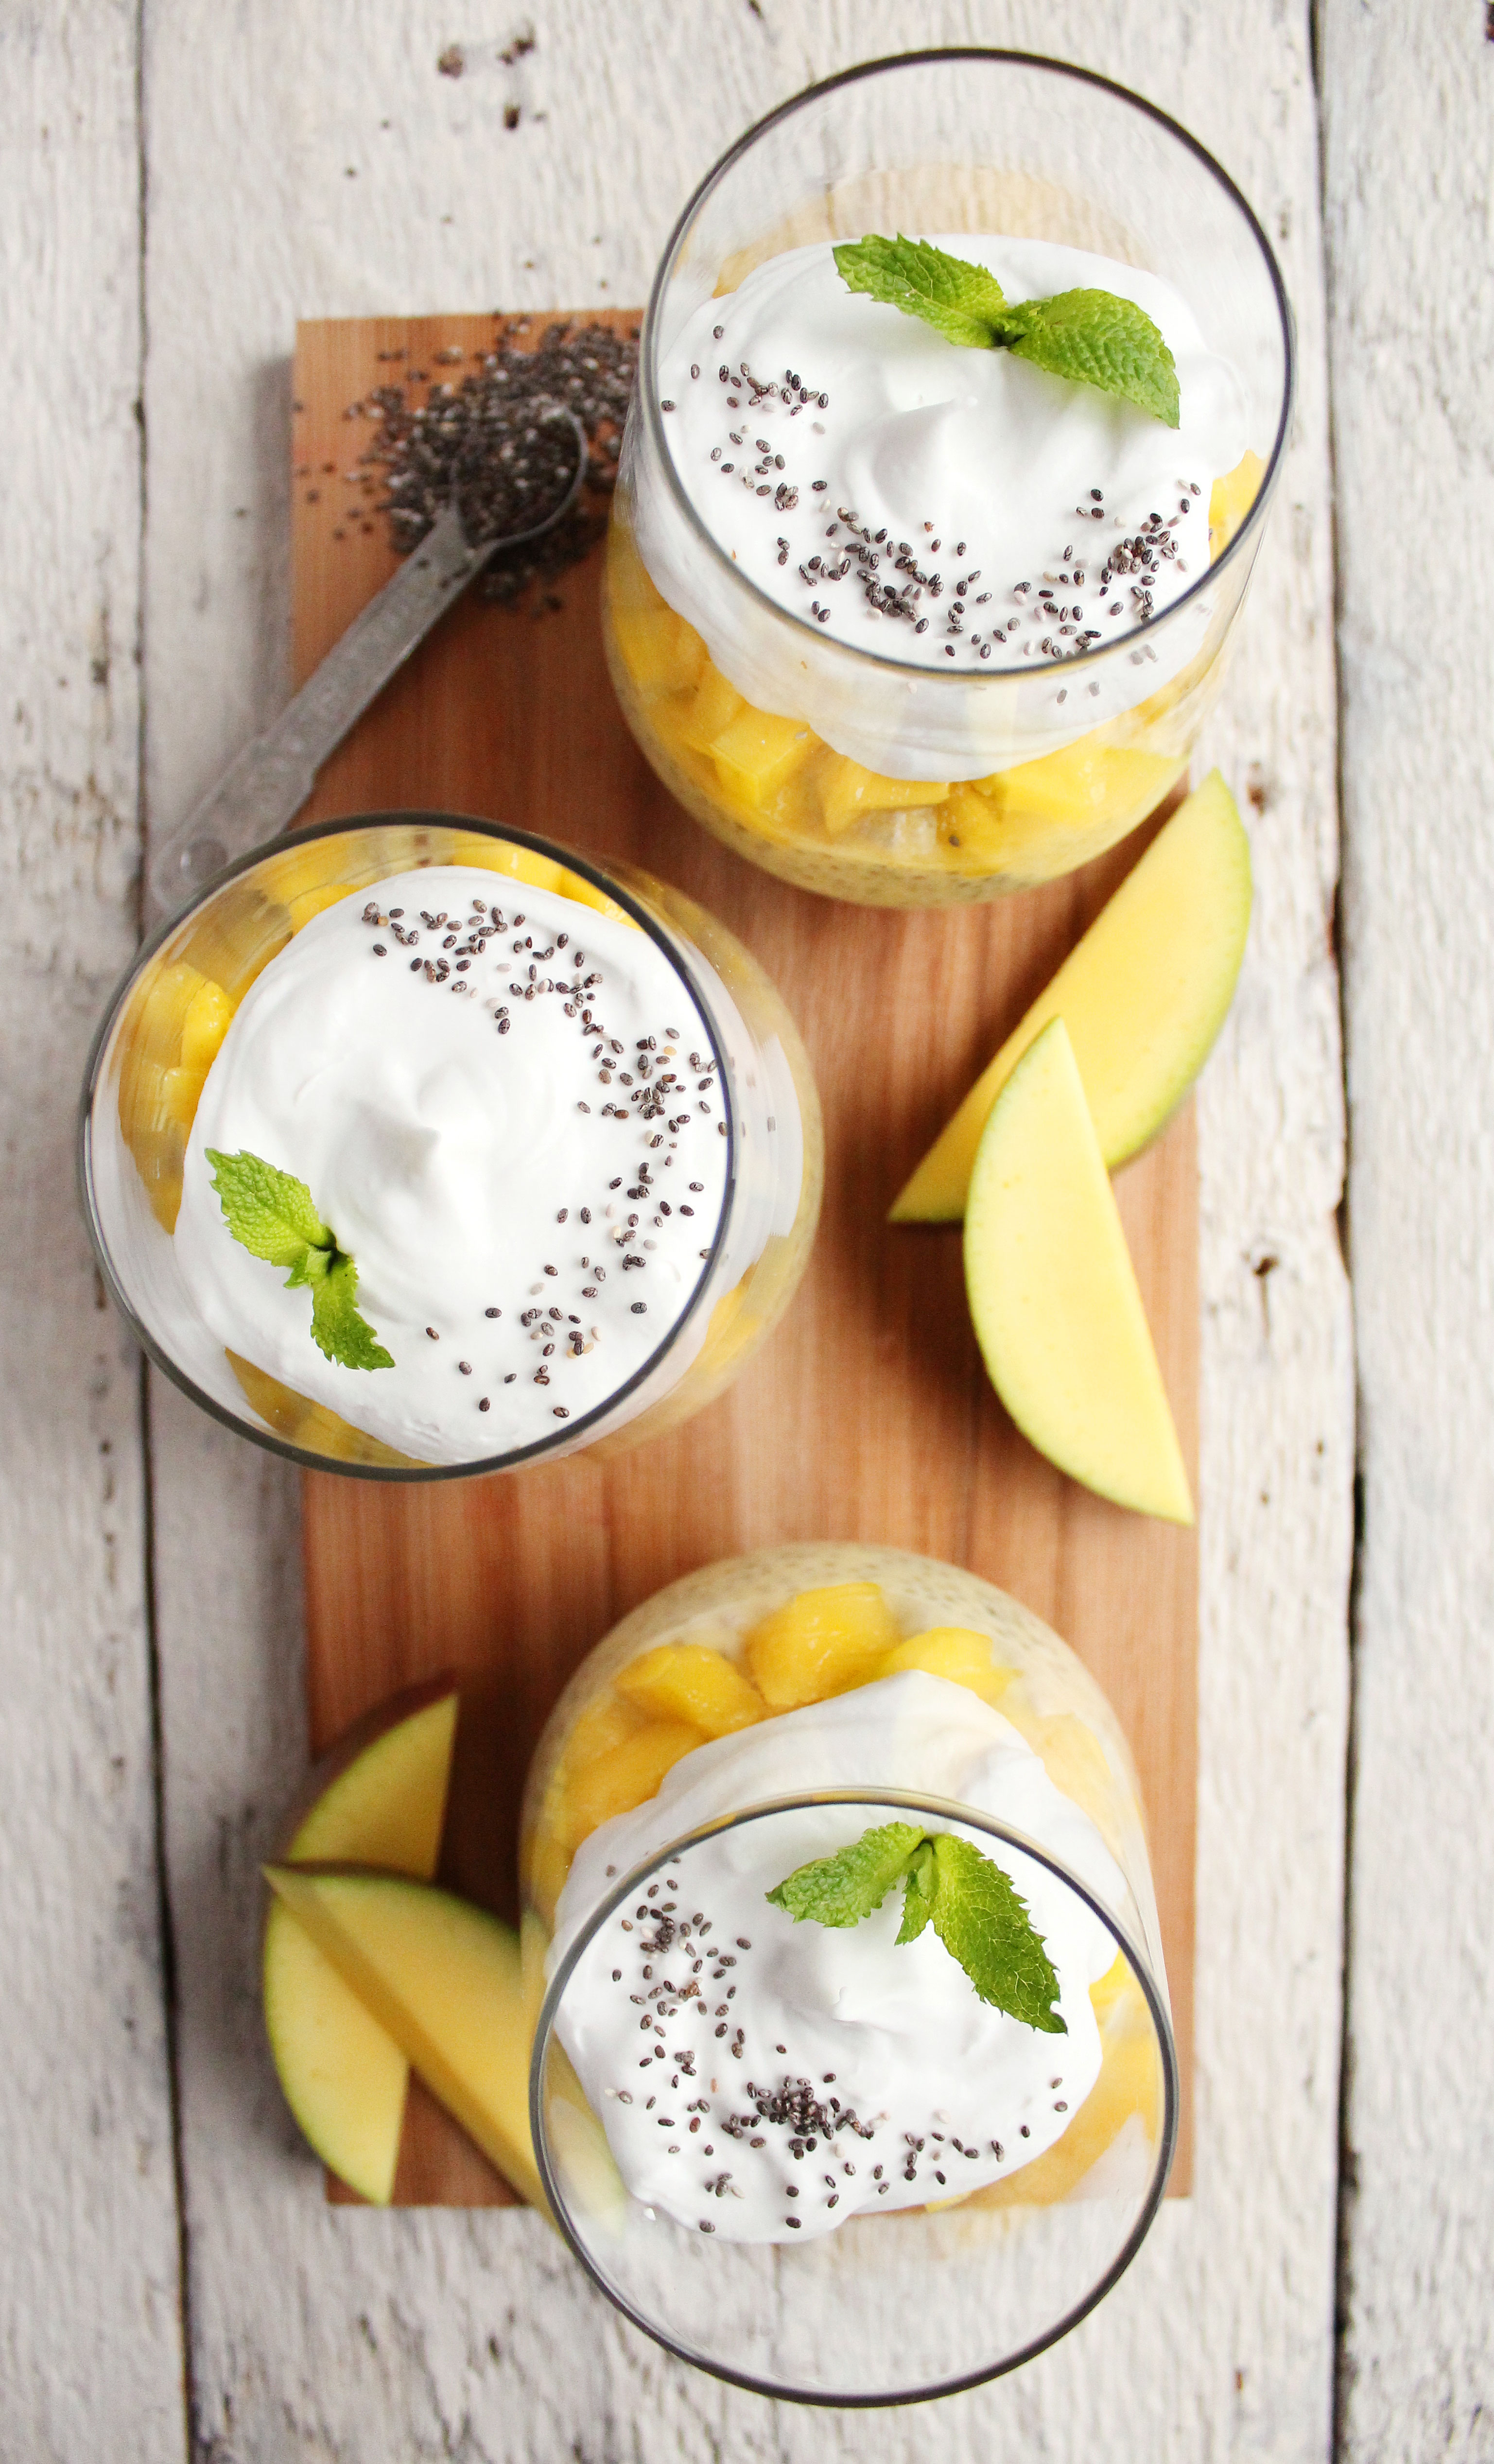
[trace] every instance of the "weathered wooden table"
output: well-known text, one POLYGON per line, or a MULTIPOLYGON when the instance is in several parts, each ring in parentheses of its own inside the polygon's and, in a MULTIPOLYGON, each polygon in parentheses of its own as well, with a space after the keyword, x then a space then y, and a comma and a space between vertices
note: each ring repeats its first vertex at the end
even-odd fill
POLYGON ((0 14, 0 259, 6 313, 3 867, 4 1172, 0 1178, 0 1867, 6 1890, 0 2082, 10 2196, 0 2249, 2 2464, 163 2459, 764 2457, 1152 2459, 1493 2457, 1494 1810, 1488 1805, 1494 1292, 1483 1239, 1493 1193, 1487 847, 1479 791, 1494 700, 1488 185, 1494 61, 1483 0, 1150 0, 1150 5, 798 0, 537 0, 533 50, 507 63, 519 17, 360 0, 310 11, 289 0, 16 0, 0 14), (806 81, 878 52, 969 39, 1048 51, 1113 73, 1186 121, 1245 187, 1282 253, 1303 351, 1297 433, 1229 691, 1205 748, 1249 796, 1259 905, 1239 1003, 1202 1086, 1203 1530, 1196 2174, 1115 2294, 1077 2334, 1017 2378, 931 2411, 820 2418, 735 2394, 673 2365, 611 2314, 530 2214, 329 2210, 267 2070, 253 1989, 258 1872, 304 1752, 295 1478, 143 1375, 94 1278, 72 1191, 72 1107, 95 1014, 133 942, 142 838, 177 818, 285 692, 288 351, 296 316, 636 299, 685 191, 736 129, 806 81))

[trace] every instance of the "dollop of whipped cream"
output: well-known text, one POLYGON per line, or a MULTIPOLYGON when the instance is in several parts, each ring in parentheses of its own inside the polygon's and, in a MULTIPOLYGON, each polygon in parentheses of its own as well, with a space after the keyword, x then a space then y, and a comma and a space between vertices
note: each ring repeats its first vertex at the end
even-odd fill
MULTIPOLYGON (((557 2028, 632 2197, 688 2228, 748 2242, 800 2241, 831 2232, 852 2215, 951 2199, 1014 2173, 1060 2139, 1097 2079, 1102 2051, 1088 1988, 1113 1965, 1117 1945, 1088 1905, 1037 1860, 968 1826, 931 1820, 968 1838, 1010 1875, 1058 1975, 1065 2035, 1042 2033, 985 2004, 932 1929, 898 1947, 903 1894, 896 1888, 875 1914, 846 1929, 794 1921, 765 1896, 802 1863, 838 1850, 901 1810, 843 1803, 760 1817, 689 1847, 607 1920, 581 1956, 562 2001, 557 2028)), ((1010 1723, 965 1689, 923 1672, 906 1672, 697 1748, 674 1765, 652 1800, 601 1826, 579 1849, 559 1903, 549 1973, 618 1877, 698 1826, 766 1799, 842 1786, 893 1786, 953 1800, 1000 1818, 1059 1858, 1107 1906, 1124 1903, 1124 1880, 1091 1821, 1050 1782, 1040 1759, 1010 1723)))
POLYGON ((728 1187, 723 1096, 704 1020, 687 984, 650 935, 581 902, 472 867, 446 867, 400 873, 322 912, 274 958, 244 998, 207 1077, 187 1151, 174 1247, 187 1292, 223 1346, 399 1451, 433 1463, 479 1460, 543 1440, 604 1403, 647 1365, 697 1291, 728 1187), (300 1180, 359 1272, 358 1305, 395 1364, 370 1373, 327 1360, 312 1340, 309 1294, 233 1238, 213 1184, 207 1150, 249 1152, 300 1180))
POLYGON ((1181 422, 1176 429, 1095 387, 1060 379, 1004 350, 957 346, 920 319, 846 288, 827 241, 786 252, 753 271, 735 293, 701 303, 661 355, 665 436, 682 487, 711 538, 768 600, 814 627, 789 631, 737 590, 664 488, 639 489, 639 549, 662 595, 703 634, 715 665, 758 707, 803 718, 838 750, 890 777, 968 780, 1034 756, 1033 729, 1044 723, 1057 744, 1146 697, 1201 646, 1203 622, 1081 684, 1062 671, 1076 649, 1104 648, 1167 609, 1207 572, 1209 491, 1250 444, 1244 390, 1234 367, 1207 346, 1190 303, 1161 276, 1087 252, 1040 240, 961 233, 934 244, 994 272, 1012 303, 1088 287, 1132 299, 1159 327, 1177 365, 1181 422), (930 674, 921 682, 837 667, 837 643, 930 674), (990 690, 1009 670, 1044 671, 1018 724, 1010 696, 990 690))

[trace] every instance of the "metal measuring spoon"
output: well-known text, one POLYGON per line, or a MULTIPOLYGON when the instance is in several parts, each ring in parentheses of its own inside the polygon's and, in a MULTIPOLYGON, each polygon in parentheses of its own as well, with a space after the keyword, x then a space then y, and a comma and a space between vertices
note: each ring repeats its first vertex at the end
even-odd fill
POLYGON ((497 551, 536 540, 555 526, 575 504, 586 474, 589 446, 576 414, 559 407, 543 416, 567 422, 577 439, 577 470, 561 500, 532 527, 470 542, 462 526, 459 487, 428 532, 373 600, 361 611, 273 725, 245 747, 215 786, 149 858, 146 877, 150 905, 158 914, 170 914, 198 893, 229 863, 282 830, 310 795, 319 769, 435 622, 497 551))

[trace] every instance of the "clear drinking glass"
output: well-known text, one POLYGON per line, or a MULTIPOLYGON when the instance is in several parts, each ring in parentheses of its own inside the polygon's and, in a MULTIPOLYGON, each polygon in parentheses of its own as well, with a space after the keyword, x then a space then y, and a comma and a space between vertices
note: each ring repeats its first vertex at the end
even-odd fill
POLYGON ((1273 253, 1251 209, 1220 167, 1177 123, 1110 81, 1066 64, 1014 53, 955 49, 872 62, 804 92, 748 132, 706 179, 682 214, 654 281, 612 514, 604 613, 610 669, 629 725, 659 777, 692 814, 739 853, 801 886, 853 901, 900 906, 982 899, 1068 872, 1117 841, 1153 810, 1179 779, 1218 690, 1287 437, 1294 378, 1291 318, 1273 253), (1008 664, 1004 649, 977 673, 942 672, 840 642, 770 600, 712 538, 677 475, 662 404, 661 361, 692 312, 786 249, 867 233, 995 233, 1066 243, 1164 275, 1185 297, 1210 348, 1232 362, 1246 395, 1250 448, 1234 471, 1217 473, 1208 510, 1210 562, 1177 601, 1115 641, 1056 663, 1008 664))
MULTIPOLYGON (((682 2359, 765 2394, 838 2406, 903 2403, 972 2386, 1025 2361, 1083 2318, 1133 2257, 1160 2202, 1175 2145, 1178 2081, 1136 1774, 1113 1712, 1067 1645, 1004 1593, 958 1569, 902 1551, 846 1543, 780 1548, 708 1568, 667 1588, 623 1621, 582 1664, 552 1716, 532 1764, 520 1831, 526 1994, 538 2017, 530 2084, 534 2143, 553 2212, 579 2258, 626 2316, 682 2359), (1088 1968, 1098 2067, 1059 2101, 1082 2031, 1038 2037, 1049 2143, 1024 2163, 1016 2123, 988 2175, 999 2144, 905 2140, 894 2120, 837 2113, 828 2073, 760 2035, 750 1981, 754 1949, 793 1958, 802 1935, 762 1905, 761 1884, 888 1820, 956 1831, 1004 1870, 1046 1925, 1072 1919, 1093 1928, 1088 1968), (915 1670, 964 1689, 972 1736, 1002 1735, 1021 1768, 1005 1814, 919 1785, 909 1768, 909 1698, 860 1689, 915 1670), (823 2112, 783 2198, 871 2204, 816 2237, 733 2238, 733 2177, 776 2127, 758 2095, 798 2091, 823 2112), (641 2004, 616 2080, 587 2098, 582 2046, 608 1992, 641 2004), (872 1727, 874 1771, 848 1777, 823 1735, 775 1714, 818 1699, 872 1727), (697 2215, 632 2195, 619 2163, 643 2132, 645 2159, 701 2172, 697 2215), (734 1914, 722 1900, 722 1853, 748 1888, 734 1914), (678 1991, 693 1957, 706 2005, 678 1991), (919 2204, 880 2208, 882 2180, 919 2204), (738 1777, 712 1778, 729 1741, 738 1777), (711 1952, 707 1904, 723 1916, 711 1952), (674 1934, 641 1937, 664 1914, 674 1934)), ((798 2011, 822 2008, 800 1984, 798 2011)))
POLYGON ((79 1177, 89 1227, 105 1282, 152 1359, 196 1401, 236 1431, 308 1466, 395 1479, 467 1476, 590 1448, 619 1449, 678 1423, 719 1393, 781 1315, 803 1271, 817 1221, 824 1173, 819 1102, 800 1037, 772 982, 731 934, 685 895, 627 866, 606 873, 572 849, 477 819, 411 812, 341 820, 259 849, 234 864, 146 941, 113 997, 93 1046, 81 1102, 79 1177), (340 900, 411 868, 469 866, 629 920, 666 954, 715 1063, 729 1161, 718 1220, 700 1225, 706 1251, 694 1290, 646 1364, 593 1410, 525 1447, 432 1464, 403 1454, 227 1349, 206 1324, 181 1271, 173 1243, 187 1143, 209 1067, 240 1001, 265 967, 314 916, 340 900))

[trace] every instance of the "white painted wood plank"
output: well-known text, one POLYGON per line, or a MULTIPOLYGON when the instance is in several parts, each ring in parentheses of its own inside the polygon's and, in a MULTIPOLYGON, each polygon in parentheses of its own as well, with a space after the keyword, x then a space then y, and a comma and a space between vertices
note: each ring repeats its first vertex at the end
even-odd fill
POLYGON ((182 2452, 185 2434, 172 2135, 159 1925, 138 1358, 98 1287, 74 1190, 73 1139, 77 1092, 95 1018, 134 943, 140 513, 138 167, 134 7, 11 7, 0 20, 0 289, 6 323, 5 458, 7 583, 0 604, 5 740, 0 765, 0 1863, 8 1890, 0 2016, 0 2144, 5 2149, 6 2218, 0 2253, 0 2456, 26 2464, 100 2454, 156 2464, 182 2452))
POLYGON ((1358 1595, 1347 2132, 1344 2453, 1357 2464, 1407 2456, 1494 2457, 1494 2136, 1489 2122, 1494 2011, 1494 1835, 1487 1767, 1494 1708, 1488 1605, 1494 1587, 1494 1488, 1488 1463, 1494 1364, 1494 1150, 1490 1137, 1490 715, 1494 708, 1494 508, 1489 388, 1494 341, 1489 209, 1494 58, 1480 8, 1328 0, 1321 16, 1341 571, 1346 991, 1352 1135, 1350 1217, 1361 1385, 1364 1529, 1358 1595))
POLYGON ((1019 2455, 1320 2458, 1329 2441, 1351 1392, 1346 1294, 1334 1234, 1343 1142, 1330 913, 1335 874, 1333 696, 1316 137, 1304 7, 1256 0, 1227 13, 1186 0, 1166 12, 992 0, 910 11, 891 0, 697 0, 646 15, 581 1, 537 8, 520 129, 504 132, 506 16, 457 24, 432 0, 392 13, 366 0, 319 19, 280 0, 231 18, 208 0, 160 0, 151 19, 150 780, 163 823, 202 785, 280 691, 285 627, 285 362, 296 316, 635 299, 688 187, 745 121, 815 76, 913 41, 975 39, 1060 52, 1113 73, 1180 113, 1243 183, 1282 248, 1305 351, 1299 430, 1227 699, 1206 752, 1254 784, 1259 908, 1241 1000, 1203 1090, 1204 1557, 1197 2197, 1168 2211, 1132 2275, 1080 2334, 1015 2380, 928 2413, 816 2417, 735 2396, 669 2364, 592 2296, 533 2218, 325 2211, 317 2173, 275 2100, 254 2000, 255 1859, 268 1849, 301 1750, 292 1490, 280 1472, 158 1393, 156 1418, 169 1851, 181 1943, 184 2117, 199 2437, 214 2458, 628 2455, 914 2458, 936 2441, 956 2464, 1019 2455), (470 62, 461 81, 437 76, 437 55, 462 38, 470 62))

